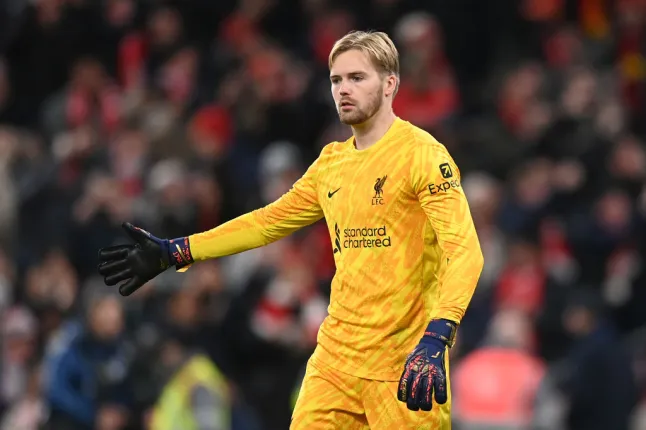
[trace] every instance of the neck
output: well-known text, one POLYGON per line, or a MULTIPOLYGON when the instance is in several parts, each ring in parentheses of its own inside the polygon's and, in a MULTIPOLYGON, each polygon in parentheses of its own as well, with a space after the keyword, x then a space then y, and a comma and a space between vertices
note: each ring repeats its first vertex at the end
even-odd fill
POLYGON ((365 122, 352 127, 356 148, 359 150, 363 150, 368 148, 375 144, 380 139, 384 136, 395 120, 396 117, 392 109, 383 109, 378 112, 371 118, 365 122))

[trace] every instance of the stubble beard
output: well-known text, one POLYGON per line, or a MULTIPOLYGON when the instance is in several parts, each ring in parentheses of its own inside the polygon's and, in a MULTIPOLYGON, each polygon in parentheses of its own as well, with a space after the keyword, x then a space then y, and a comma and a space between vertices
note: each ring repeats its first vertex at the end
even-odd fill
POLYGON ((364 123, 374 116, 379 110, 383 102, 381 96, 381 92, 378 92, 376 96, 368 101, 365 108, 355 105, 353 110, 346 112, 339 110, 338 114, 341 123, 352 126, 364 123))

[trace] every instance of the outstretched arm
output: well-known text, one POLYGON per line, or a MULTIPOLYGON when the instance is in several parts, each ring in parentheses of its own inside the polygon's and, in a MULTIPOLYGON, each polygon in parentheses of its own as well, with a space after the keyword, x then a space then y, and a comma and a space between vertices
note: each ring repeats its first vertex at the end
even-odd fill
POLYGON ((193 261, 198 261, 230 255, 269 244, 319 220, 323 217, 323 212, 318 200, 317 193, 318 159, 286 194, 274 202, 262 208, 243 215, 211 230, 189 236, 188 240, 193 261))
POLYGON ((122 225, 135 244, 111 246, 100 249, 98 270, 108 286, 118 285, 119 294, 128 296, 152 279, 173 265, 178 271, 185 271, 193 262, 230 255, 266 245, 290 234, 298 229, 311 224, 323 217, 323 212, 318 202, 317 190, 319 158, 295 184, 289 191, 272 204, 241 216, 209 231, 170 240, 156 237, 144 230, 127 223, 122 225))

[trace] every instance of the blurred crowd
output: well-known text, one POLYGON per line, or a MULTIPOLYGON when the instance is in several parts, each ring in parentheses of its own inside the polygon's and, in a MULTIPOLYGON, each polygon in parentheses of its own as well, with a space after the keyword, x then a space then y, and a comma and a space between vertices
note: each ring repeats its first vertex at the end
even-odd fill
POLYGON ((197 265, 184 274, 168 272, 125 300, 96 276, 97 248, 126 241, 120 224, 127 220, 167 238, 206 230, 276 199, 294 183, 327 142, 347 139, 351 130, 339 124, 329 91, 327 56, 334 42, 352 28, 387 30, 400 50, 402 83, 394 104, 396 114, 433 133, 457 159, 485 256, 484 272, 451 354, 453 405, 456 429, 644 430, 646 422, 646 0, 353 0, 4 0, 0 10, 0 430, 120 429, 286 430, 304 365, 315 345, 318 328, 326 314, 334 263, 327 227, 321 222, 267 247, 197 265), (164 415, 173 411, 187 421, 172 427, 164 415))

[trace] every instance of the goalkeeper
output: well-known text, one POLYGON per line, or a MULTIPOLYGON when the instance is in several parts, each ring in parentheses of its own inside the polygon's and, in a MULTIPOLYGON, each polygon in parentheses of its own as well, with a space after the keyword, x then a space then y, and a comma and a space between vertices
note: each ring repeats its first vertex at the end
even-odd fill
POLYGON ((333 280, 328 314, 319 331, 317 346, 309 361, 292 417, 291 429, 450 429, 450 393, 448 353, 483 268, 483 257, 465 195, 460 185, 460 171, 445 147, 431 135, 396 116, 391 106, 399 85, 399 55, 388 35, 378 32, 351 32, 335 43, 329 57, 331 91, 341 122, 352 127, 353 136, 346 141, 329 143, 292 189, 273 203, 239 217, 209 231, 171 240, 158 238, 137 227, 123 224, 134 244, 100 249, 99 271, 109 286, 117 286, 122 295, 128 295, 171 266, 182 272, 195 262, 231 255, 271 243, 325 217, 331 237, 337 271, 333 280))

